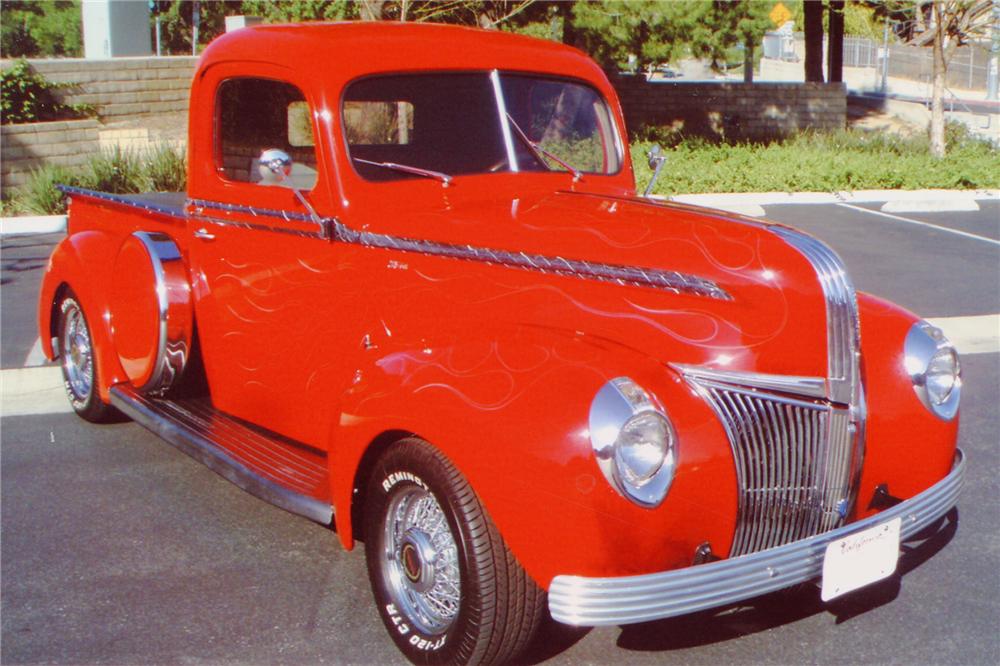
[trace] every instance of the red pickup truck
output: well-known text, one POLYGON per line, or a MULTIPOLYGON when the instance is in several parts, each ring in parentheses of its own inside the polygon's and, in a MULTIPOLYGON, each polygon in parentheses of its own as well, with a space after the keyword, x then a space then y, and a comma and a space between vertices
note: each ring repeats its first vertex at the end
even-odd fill
POLYGON ((839 257, 823 243, 790 227, 637 196, 623 118, 613 87, 595 63, 573 48, 509 34, 431 25, 316 24, 249 28, 225 35, 206 48, 191 87, 188 192, 124 196, 71 188, 68 234, 52 255, 40 296, 39 322, 46 355, 62 364, 68 396, 79 416, 95 422, 121 412, 255 495, 320 523, 332 524, 346 549, 363 539, 376 604, 391 636, 409 659, 424 663, 510 661, 528 644, 545 612, 560 622, 584 626, 635 623, 717 607, 814 579, 828 600, 892 574, 902 542, 935 523, 956 504, 965 465, 956 443, 961 382, 958 355, 940 331, 893 304, 855 291, 839 257))

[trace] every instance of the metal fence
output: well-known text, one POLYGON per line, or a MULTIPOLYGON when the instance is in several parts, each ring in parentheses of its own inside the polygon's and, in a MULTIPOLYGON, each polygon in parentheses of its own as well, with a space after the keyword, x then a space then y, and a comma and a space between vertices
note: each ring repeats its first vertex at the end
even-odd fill
MULTIPOLYGON (((949 64, 946 81, 947 87, 973 90, 987 90, 989 54, 988 49, 980 45, 959 46, 949 64)), ((927 82, 931 81, 933 70, 933 56, 931 48, 902 45, 890 45, 888 51, 888 76, 927 82)), ((869 39, 857 37, 844 37, 843 64, 848 67, 865 67, 878 68, 880 64, 881 45, 869 39)))

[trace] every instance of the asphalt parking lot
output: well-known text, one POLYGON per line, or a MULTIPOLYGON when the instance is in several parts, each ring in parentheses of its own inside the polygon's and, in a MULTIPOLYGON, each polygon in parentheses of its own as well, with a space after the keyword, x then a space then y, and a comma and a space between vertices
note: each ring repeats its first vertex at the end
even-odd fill
MULTIPOLYGON (((2 604, 0 662, 85 664, 246 663, 398 663, 402 660, 382 626, 371 601, 362 551, 344 552, 330 530, 256 500, 133 423, 94 426, 48 404, 58 385, 41 385, 20 402, 7 401, 0 424, 0 598, 2 604)), ((970 461, 964 493, 950 523, 934 539, 906 545, 898 576, 825 607, 812 587, 771 595, 729 609, 639 625, 580 630, 549 624, 528 656, 529 663, 730 664, 1000 664, 1000 427, 1000 347, 988 315, 1000 314, 1000 200, 980 201, 978 212, 882 213, 878 204, 766 205, 768 218, 793 224, 827 241, 844 259, 858 288, 894 301, 940 324, 946 332, 974 330, 958 338, 964 380, 960 442, 970 461)), ((20 374, 18 369, 38 362, 34 321, 38 284, 56 235, 3 237, 0 300, 4 394, 51 371, 20 374)))

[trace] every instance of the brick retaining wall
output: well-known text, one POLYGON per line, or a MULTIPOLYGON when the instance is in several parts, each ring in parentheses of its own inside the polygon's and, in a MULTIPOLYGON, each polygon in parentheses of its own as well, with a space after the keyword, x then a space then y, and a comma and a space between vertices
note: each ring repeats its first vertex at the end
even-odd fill
POLYGON ((28 178, 31 170, 46 164, 54 164, 72 168, 85 164, 90 156, 98 152, 100 123, 95 119, 76 120, 0 126, 0 151, 2 158, 0 165, 0 178, 4 192, 8 188, 21 186, 28 178))
POLYGON ((841 83, 781 83, 765 82, 749 84, 738 82, 675 83, 652 82, 624 77, 614 82, 621 100, 627 126, 631 131, 646 124, 675 128, 684 134, 729 139, 764 139, 779 138, 803 129, 826 130, 844 129, 846 122, 846 88, 841 83))
MULTIPOLYGON (((92 103, 102 118, 112 119, 123 116, 183 111, 187 109, 191 82, 197 61, 195 56, 117 58, 104 60, 68 59, 27 60, 34 70, 52 82, 71 83, 73 87, 57 90, 56 94, 66 103, 92 103)), ((4 61, 3 66, 8 67, 11 61, 4 61)))

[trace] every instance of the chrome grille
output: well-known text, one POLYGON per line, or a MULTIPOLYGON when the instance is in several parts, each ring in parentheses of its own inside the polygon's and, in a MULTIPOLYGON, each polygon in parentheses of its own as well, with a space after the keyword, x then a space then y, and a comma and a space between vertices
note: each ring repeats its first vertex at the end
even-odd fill
POLYGON ((689 372, 686 376, 714 408, 725 428, 733 450, 739 492, 737 526, 730 557, 768 549, 834 529, 842 523, 850 502, 854 441, 849 410, 823 401, 811 401, 695 377, 689 372))

